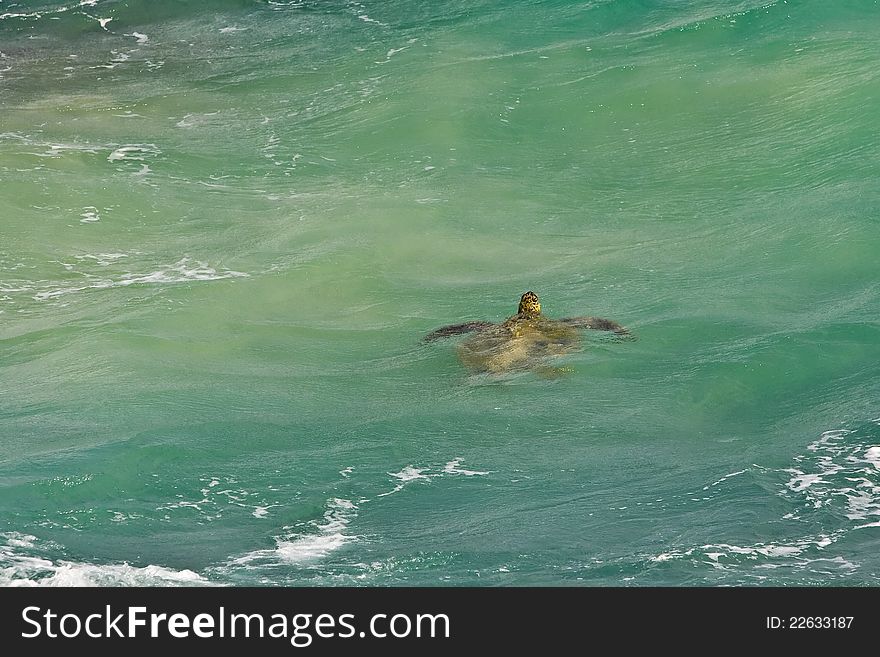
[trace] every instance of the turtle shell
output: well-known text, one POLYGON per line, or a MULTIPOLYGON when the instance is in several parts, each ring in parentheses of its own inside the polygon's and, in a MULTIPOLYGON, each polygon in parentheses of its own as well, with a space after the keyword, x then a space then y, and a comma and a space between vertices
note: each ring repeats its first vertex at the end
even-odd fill
POLYGON ((576 350, 580 344, 580 335, 576 329, 561 322, 548 319, 541 316, 525 318, 520 316, 514 316, 502 324, 479 332, 460 343, 457 348, 459 357, 468 368, 476 372, 501 373, 532 368, 540 365, 549 358, 566 354, 576 350))

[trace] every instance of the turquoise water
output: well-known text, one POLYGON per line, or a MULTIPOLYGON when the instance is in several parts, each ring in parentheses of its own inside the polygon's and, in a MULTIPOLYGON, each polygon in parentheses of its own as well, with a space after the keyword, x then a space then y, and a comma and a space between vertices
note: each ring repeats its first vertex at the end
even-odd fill
POLYGON ((880 229, 880 6, 874 1, 438 1, 205 2, 72 0, 0 3, 0 584, 522 585, 875 585, 880 583, 880 229), (638 339, 622 343, 590 330, 582 349, 561 359, 566 375, 473 375, 456 359, 456 338, 424 345, 422 335, 446 323, 505 319, 528 289, 539 292, 547 316, 598 315, 627 325, 638 339))

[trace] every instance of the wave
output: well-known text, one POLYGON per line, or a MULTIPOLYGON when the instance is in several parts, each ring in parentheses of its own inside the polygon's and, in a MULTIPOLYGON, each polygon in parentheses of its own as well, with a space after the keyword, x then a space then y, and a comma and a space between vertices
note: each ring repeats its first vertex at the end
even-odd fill
POLYGON ((352 501, 339 498, 329 500, 321 521, 310 522, 316 532, 304 534, 298 529, 276 538, 276 544, 274 548, 253 551, 229 561, 226 567, 238 567, 251 568, 268 565, 294 564, 299 565, 321 559, 352 541, 354 537, 346 533, 349 524, 357 515, 358 506, 352 501))
POLYGON ((37 587, 148 586, 207 586, 213 583, 193 571, 185 569, 179 570, 153 565, 138 567, 127 563, 115 564, 99 564, 49 559, 39 553, 58 546, 50 545, 41 546, 38 537, 17 532, 0 533, 0 586, 13 587, 37 587))
MULTIPOLYGON (((93 289, 103 289, 125 287, 133 285, 158 285, 190 282, 219 280, 232 278, 249 277, 248 273, 225 269, 218 270, 201 261, 193 261, 189 258, 184 258, 176 263, 146 274, 126 274, 117 279, 110 279, 98 280, 86 285, 64 287, 42 291, 32 296, 33 300, 44 301, 70 294, 93 289)), ((95 208, 90 208, 84 215, 83 221, 98 221, 100 218, 95 208)))
MULTIPOLYGON (((856 557, 851 545, 871 539, 871 535, 863 530, 880 526, 880 419, 854 429, 839 429, 827 431, 808 444, 804 453, 793 457, 791 467, 769 468, 754 464, 743 470, 733 472, 704 487, 702 491, 711 491, 711 496, 692 499, 698 503, 718 500, 718 494, 729 500, 736 498, 736 490, 719 491, 747 474, 752 475, 752 482, 776 492, 775 496, 787 502, 784 514, 770 521, 771 527, 759 528, 761 532, 778 533, 783 529, 784 539, 749 542, 714 541, 693 546, 669 549, 657 554, 644 556, 643 567, 647 569, 675 564, 689 564, 698 568, 710 567, 703 577, 704 582, 763 581, 769 579, 769 571, 774 570, 773 582, 783 582, 784 570, 799 583, 824 583, 831 579, 846 580, 856 571, 864 570, 862 560, 856 557)), ((877 574, 865 571, 859 574, 861 583, 867 577, 877 582, 877 574)))
POLYGON ((876 526, 880 520, 880 421, 856 430, 841 429, 825 432, 807 447, 807 453, 794 458, 794 465, 784 471, 789 475, 784 495, 798 503, 797 508, 785 517, 794 520, 809 519, 819 513, 857 523, 854 528, 876 526))
MULTIPOLYGON (((350 525, 355 521, 364 505, 375 504, 383 498, 402 491, 409 485, 415 482, 430 483, 432 479, 454 476, 483 476, 491 473, 460 468, 463 459, 459 457, 449 461, 442 466, 424 467, 406 466, 398 472, 386 473, 395 484, 391 490, 376 494, 375 500, 360 498, 355 501, 335 496, 326 502, 325 510, 320 520, 315 520, 290 528, 284 533, 274 538, 276 545, 272 548, 255 550, 231 559, 226 564, 213 570, 225 577, 240 569, 251 570, 269 567, 288 566, 309 567, 343 548, 362 539, 362 536, 352 533, 350 525)), ((350 480, 354 467, 347 467, 340 471, 342 481, 350 480)))
MULTIPOLYGON (((9 11, 3 11, 0 5, 0 27, 4 21, 15 24, 34 24, 46 19, 56 23, 60 20, 97 23, 101 29, 106 29, 111 22, 126 25, 141 22, 147 17, 151 21, 160 21, 203 13, 200 7, 189 7, 187 3, 182 3, 171 0, 143 0, 139 1, 107 0, 75 0, 64 2, 39 1, 27 3, 27 7, 12 5, 9 11)), ((212 3, 219 9, 231 9, 241 8, 241 3, 234 0, 216 0, 212 3)))
POLYGON ((790 568, 798 572, 812 571, 817 564, 830 566, 844 576, 859 568, 858 564, 852 562, 839 555, 833 556, 825 556, 824 550, 842 537, 845 532, 836 532, 832 534, 825 534, 788 541, 769 542, 759 542, 749 545, 738 545, 723 543, 710 543, 683 550, 673 550, 649 557, 648 562, 660 563, 678 560, 686 560, 707 565, 716 570, 740 572, 746 570, 754 579, 762 579, 761 570, 770 570, 780 568, 790 568))
POLYGON ((463 459, 459 457, 448 462, 437 471, 432 472, 430 468, 417 468, 412 465, 408 465, 399 472, 395 473, 388 473, 388 475, 398 482, 391 490, 378 494, 377 497, 384 497, 402 491, 410 482, 419 481, 430 482, 432 478, 442 477, 446 475, 477 476, 484 476, 492 473, 489 471, 476 471, 464 469, 460 467, 463 459))

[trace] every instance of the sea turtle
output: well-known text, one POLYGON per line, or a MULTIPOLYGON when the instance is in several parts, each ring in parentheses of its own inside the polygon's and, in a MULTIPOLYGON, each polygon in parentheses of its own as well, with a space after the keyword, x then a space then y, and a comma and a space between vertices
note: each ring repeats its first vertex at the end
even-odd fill
POLYGON ((557 368, 549 368, 541 364, 548 358, 572 352, 578 348, 580 341, 579 328, 611 331, 620 336, 630 336, 629 331, 614 321, 593 317, 579 317, 554 320, 542 315, 539 297, 529 290, 521 296, 517 313, 500 324, 481 321, 474 321, 442 327, 428 334, 423 340, 427 342, 454 335, 472 332, 477 333, 458 345, 459 357, 465 365, 476 372, 501 373, 513 370, 534 369, 546 374, 557 374, 565 370, 557 368))

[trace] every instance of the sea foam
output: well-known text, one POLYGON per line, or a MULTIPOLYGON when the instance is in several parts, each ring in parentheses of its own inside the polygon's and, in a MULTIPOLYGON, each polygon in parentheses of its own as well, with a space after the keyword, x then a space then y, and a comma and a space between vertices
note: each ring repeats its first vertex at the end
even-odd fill
POLYGON ((315 531, 307 532, 290 532, 275 538, 276 544, 274 548, 253 551, 231 560, 228 565, 234 567, 255 567, 263 565, 292 564, 303 564, 323 558, 356 539, 347 533, 348 524, 357 516, 357 504, 343 498, 334 498, 328 501, 322 520, 310 522, 315 531))
POLYGON ((157 565, 133 566, 127 563, 115 564, 97 564, 64 560, 56 560, 39 554, 56 545, 43 545, 36 536, 15 532, 0 534, 0 586, 17 587, 34 587, 39 586, 60 587, 113 586, 202 586, 213 585, 210 581, 189 569, 177 570, 157 565))
MULTIPOLYGON (((190 282, 209 281, 243 277, 249 277, 247 273, 225 269, 218 270, 201 261, 193 261, 189 258, 183 258, 176 263, 146 274, 125 274, 116 279, 100 279, 86 285, 64 287, 42 291, 32 296, 36 301, 43 301, 74 293, 81 292, 92 289, 103 289, 123 287, 134 285, 160 285, 190 282)), ((97 222, 97 218, 91 220, 97 222)))

